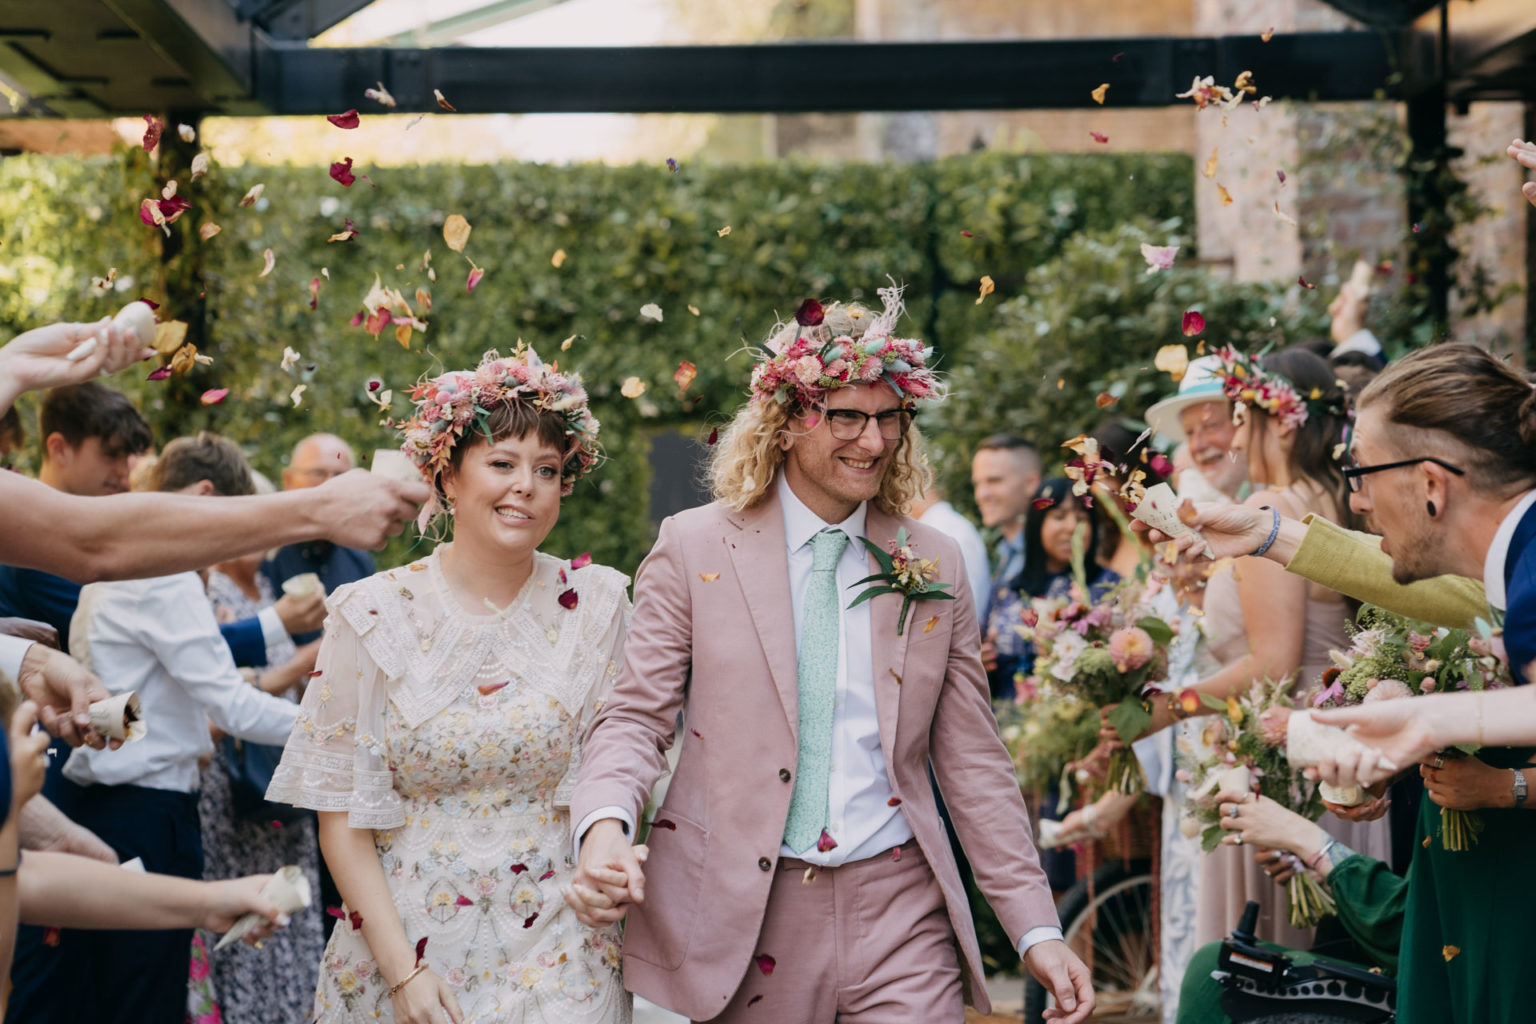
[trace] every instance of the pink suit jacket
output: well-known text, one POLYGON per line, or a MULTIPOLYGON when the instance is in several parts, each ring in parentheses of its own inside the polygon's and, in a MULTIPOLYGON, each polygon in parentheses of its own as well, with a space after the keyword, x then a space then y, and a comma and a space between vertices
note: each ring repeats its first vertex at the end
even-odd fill
MULTIPOLYGON (((723 1012, 753 960, 787 818, 798 748, 797 656, 781 505, 772 486, 765 500, 741 513, 713 503, 665 520, 657 543, 639 570, 623 668, 608 702, 591 727, 571 808, 572 824, 605 805, 628 808, 637 819, 663 769, 679 709, 686 711, 678 766, 657 819, 671 824, 651 830, 644 903, 629 912, 623 948, 625 984, 631 991, 699 1021, 723 1012)), ((1026 810, 989 706, 976 613, 958 549, 950 538, 911 519, 886 516, 870 504, 865 532, 883 548, 903 525, 922 557, 939 556, 939 576, 957 599, 914 602, 902 637, 896 634, 901 596, 884 594, 871 602, 872 647, 880 737, 890 781, 917 841, 942 886, 960 951, 969 1002, 988 1012, 979 952, 968 902, 928 778, 930 761, 978 884, 1015 942, 1032 927, 1059 924, 1050 891, 1036 856, 1026 810)))

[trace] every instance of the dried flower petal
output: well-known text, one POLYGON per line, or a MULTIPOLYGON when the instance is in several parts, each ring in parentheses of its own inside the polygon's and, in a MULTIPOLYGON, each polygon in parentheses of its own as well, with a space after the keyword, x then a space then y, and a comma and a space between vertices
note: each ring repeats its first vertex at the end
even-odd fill
POLYGON ((363 326, 369 334, 377 337, 389 322, 390 318, 388 307, 381 306, 368 316, 363 326))
POLYGON ((525 873, 528 869, 526 865, 522 863, 515 863, 509 866, 509 871, 515 876, 525 873))
POLYGON ((691 315, 698 317, 701 315, 698 307, 690 304, 686 308, 691 315))
POLYGON ((796 322, 802 327, 817 326, 824 322, 825 312, 821 303, 815 299, 807 298, 801 303, 795 315, 796 322))
POLYGON ((1113 405, 1119 401, 1119 396, 1113 394, 1108 392, 1102 392, 1096 395, 1095 402, 1096 406, 1101 409, 1106 408, 1113 405))
POLYGON ((1202 171, 1203 176, 1209 179, 1213 179, 1217 171, 1218 163, 1219 147, 1214 148, 1210 156, 1207 160, 1202 171))
POLYGON ((316 311, 318 307, 318 297, 320 289, 320 278, 316 275, 309 284, 309 289, 310 295, 309 308, 316 311))
POLYGON ((1105 103, 1107 92, 1110 86, 1110 83, 1104 83, 1091 91, 1091 96, 1095 103, 1102 105, 1105 103))
POLYGON ((398 106, 395 99, 380 80, 375 88, 368 89, 364 91, 365 98, 372 99, 384 106, 392 108, 398 106))
POLYGON ((661 819, 657 818, 652 823, 652 829, 658 829, 670 831, 676 831, 677 827, 675 823, 669 819, 661 819))
POLYGON ((264 267, 262 271, 258 276, 263 277, 268 276, 274 268, 275 264, 275 256, 274 251, 270 248, 266 248, 263 253, 264 267))
POLYGON ((574 589, 570 589, 563 592, 558 596, 557 600, 560 605, 567 610, 575 610, 578 605, 579 596, 574 589))
POLYGON ((1316 285, 1307 281, 1304 277, 1298 277, 1298 284, 1308 290, 1315 290, 1316 285))
POLYGON ((678 385, 679 389, 685 392, 697 376, 697 368, 692 362, 684 360, 678 366, 673 375, 674 382, 678 385))
POLYGON ((754 957, 754 961, 759 970, 765 975, 771 975, 776 965, 776 960, 773 956, 766 954, 758 954, 754 957))
POLYGON ((473 901, 461 893, 457 898, 455 902, 456 905, 462 907, 472 906, 474 905, 473 901))
POLYGON ((146 125, 142 140, 142 145, 145 152, 150 152, 159 144, 164 128, 164 122, 159 118, 152 115, 143 115, 146 125))
POLYGON ((1222 185, 1218 182, 1217 187, 1218 196, 1223 206, 1228 206, 1233 204, 1234 200, 1229 191, 1222 185))
POLYGON ((217 223, 211 222, 204 222, 199 228, 199 237, 205 242, 221 232, 221 228, 217 223))
POLYGON ((353 221, 350 218, 345 221, 345 226, 343 230, 329 236, 327 240, 328 243, 343 242, 348 242, 357 236, 359 233, 356 229, 353 221))
POLYGON ((628 376, 621 385, 621 393, 624 398, 635 399, 643 395, 646 390, 646 383, 636 376, 628 376))
POLYGON ((838 845, 836 841, 830 836, 826 829, 823 829, 816 845, 818 852, 825 853, 835 849, 838 845))
POLYGON ((1055 504, 1055 499, 1049 498, 1037 498, 1032 501, 1033 508, 1040 510, 1049 508, 1055 504))
POLYGON ((442 232, 445 241, 451 250, 462 253, 468 241, 472 227, 462 215, 456 213, 446 217, 442 232))
POLYGON ((307 390, 307 384, 301 383, 294 388, 290 395, 291 402, 295 408, 301 405, 304 391, 307 390))
POLYGON ((209 166, 209 155, 205 152, 199 152, 193 158, 191 162, 191 180, 196 181, 202 176, 206 174, 209 166))
POLYGON ((555 251, 551 258, 551 265, 557 269, 562 266, 567 257, 566 251, 562 248, 555 251))
POLYGON ((671 173, 676 173, 679 167, 678 162, 672 158, 667 158, 666 163, 668 168, 671 173))
POLYGON ((892 849, 892 861, 900 861, 902 852, 901 847, 896 847, 892 849))
POLYGON ((979 287, 979 294, 975 302, 976 305, 980 305, 986 297, 995 290, 995 284, 991 276, 983 275, 980 280, 979 287))
POLYGON ((1276 174, 1280 184, 1283 186, 1286 184, 1286 175, 1284 171, 1280 169, 1276 169, 1276 174))
POLYGON ((717 444, 719 437, 719 429, 713 427, 707 439, 707 445, 712 447, 717 444))
POLYGON ((717 230, 717 237, 725 237, 731 234, 732 229, 731 226, 727 225, 717 230))
POLYGON ((358 128, 360 124, 359 112, 354 108, 337 115, 327 115, 326 119, 332 124, 339 128, 349 130, 358 128))
POLYGON ((466 293, 471 293, 480 282, 483 277, 485 272, 482 268, 472 265, 472 268, 467 278, 466 285, 466 293))
POLYGON ((591 564, 593 560, 592 556, 590 552, 585 552, 570 560, 570 567, 573 571, 579 569, 583 568, 591 564))
POLYGON ((1184 314, 1182 322, 1182 331, 1186 337, 1193 337, 1203 332, 1206 328, 1206 320, 1200 312, 1191 310, 1184 314))
POLYGON ((663 312, 660 306, 655 303, 647 303, 641 307, 640 312, 641 319, 648 319, 658 322, 662 322, 664 318, 663 312))
POLYGON ((440 108, 450 112, 456 112, 456 108, 448 101, 440 89, 434 88, 433 91, 434 97, 440 108))
POLYGON ((251 187, 238 203, 239 207, 251 207, 261 198, 265 187, 264 183, 257 183, 251 187))
POLYGON ((347 157, 341 161, 330 164, 329 174, 332 178, 344 186, 349 187, 355 182, 356 178, 352 171, 353 163, 353 158, 347 157))
POLYGON ((1148 273, 1171 269, 1180 247, 1176 246, 1154 246, 1144 243, 1140 247, 1140 251, 1148 266, 1148 273))
POLYGON ((709 583, 718 581, 721 575, 719 572, 707 573, 701 571, 698 575, 702 582, 709 583))
POLYGON ((149 374, 146 378, 147 381, 158 381, 167 379, 172 375, 169 366, 162 366, 149 374))
POLYGON ((428 941, 428 936, 423 936, 417 943, 415 949, 415 966, 419 966, 424 956, 428 941))
POLYGON ((1096 131, 1090 130, 1089 134, 1095 142, 1102 144, 1108 144, 1109 138, 1106 134, 1096 131))
POLYGON ((185 142, 190 144, 196 140, 196 130, 190 125, 183 123, 179 123, 177 127, 178 136, 185 142))
POLYGON ((1454 945, 1444 945, 1442 949, 1442 954, 1445 962, 1449 962, 1461 953, 1461 948, 1454 945))
POLYGON ((536 912, 524 920, 523 927, 525 929, 530 929, 540 915, 536 912))
POLYGON ((974 237, 972 233, 968 230, 960 230, 961 237, 970 238, 974 237))
POLYGON ((1154 361, 1154 366, 1157 370, 1169 373, 1173 380, 1178 381, 1186 374, 1189 363, 1189 354, 1186 346, 1182 344, 1163 346, 1159 348, 1154 361))
POLYGON ((1261 41, 1265 43, 1269 42, 1273 37, 1275 29, 1272 25, 1261 33, 1261 41))
POLYGON ((209 406, 219 404, 229 393, 229 388, 216 388, 205 391, 200 397, 200 404, 204 406, 209 406))

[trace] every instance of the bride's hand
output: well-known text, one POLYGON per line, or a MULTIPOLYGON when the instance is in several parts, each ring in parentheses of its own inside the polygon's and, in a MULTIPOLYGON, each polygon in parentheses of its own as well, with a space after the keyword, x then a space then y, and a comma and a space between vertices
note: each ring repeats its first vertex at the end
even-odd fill
POLYGON ((430 968, 413 978, 391 997, 395 1021, 399 1024, 442 1024, 444 1012, 453 1024, 463 1024, 463 1016, 452 990, 446 982, 430 968))

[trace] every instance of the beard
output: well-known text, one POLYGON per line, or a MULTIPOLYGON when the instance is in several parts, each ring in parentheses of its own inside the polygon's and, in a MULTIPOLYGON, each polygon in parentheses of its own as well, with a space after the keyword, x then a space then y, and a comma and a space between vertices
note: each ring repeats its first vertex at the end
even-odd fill
POLYGON ((1403 538, 1394 538, 1391 544, 1392 574, 1394 582, 1404 585, 1445 574, 1441 565, 1439 532, 1430 526, 1428 522, 1420 520, 1413 523, 1403 538))

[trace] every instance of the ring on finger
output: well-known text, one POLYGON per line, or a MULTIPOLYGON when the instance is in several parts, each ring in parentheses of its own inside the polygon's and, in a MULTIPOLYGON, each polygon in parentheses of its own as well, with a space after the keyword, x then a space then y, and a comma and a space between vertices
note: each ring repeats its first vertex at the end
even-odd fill
POLYGON ((1243 837, 1241 833, 1236 833, 1234 841, 1234 845, 1239 846, 1244 845, 1243 837))
POLYGON ((1228 815, 1229 817, 1234 819, 1238 817, 1239 811, 1239 806, 1235 803, 1231 805, 1228 815))
POLYGON ((1437 755, 1432 763, 1432 769, 1439 770, 1444 767, 1444 757, 1437 755))

